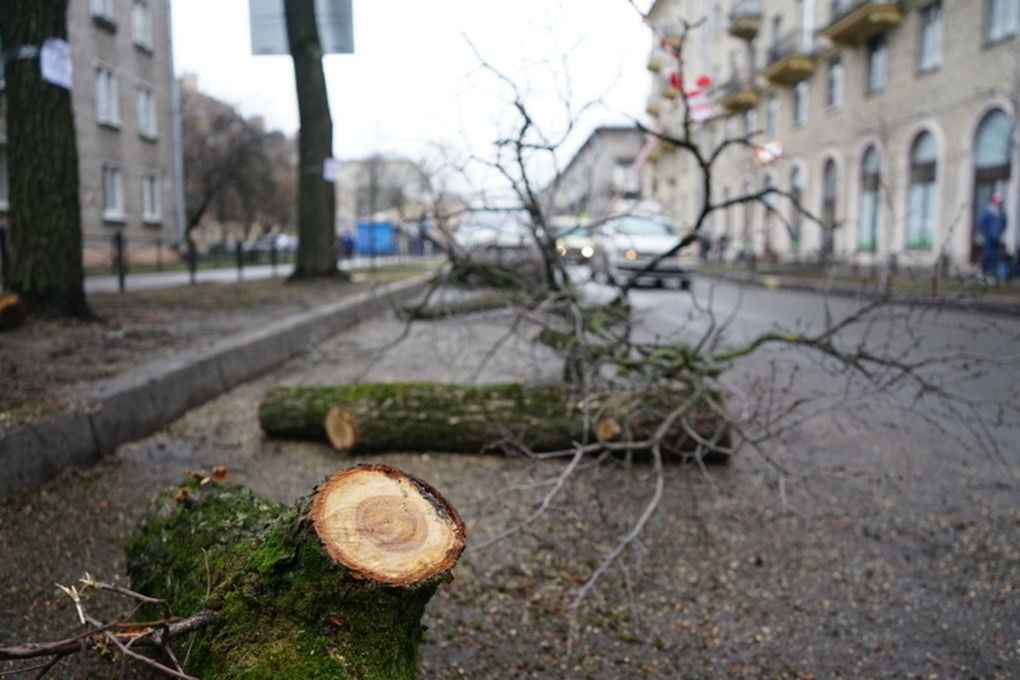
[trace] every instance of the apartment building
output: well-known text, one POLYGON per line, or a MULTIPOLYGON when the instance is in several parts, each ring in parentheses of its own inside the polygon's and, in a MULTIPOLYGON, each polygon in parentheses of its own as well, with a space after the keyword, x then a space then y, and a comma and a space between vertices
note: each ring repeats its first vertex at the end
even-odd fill
MULTIPOLYGON (((85 263, 109 261, 112 237, 118 233, 124 235, 135 260, 154 256, 181 238, 183 205, 175 85, 168 0, 75 0, 68 5, 68 34, 73 72, 72 93, 78 152, 85 263)), ((5 222, 8 207, 6 190, 7 164, 5 125, 0 117, 0 226, 5 222)))
POLYGON ((635 161, 639 158, 645 143, 645 135, 639 128, 632 126, 603 126, 594 130, 567 165, 559 174, 548 192, 552 215, 589 215, 596 218, 600 217, 621 201, 641 198, 641 176, 635 169, 635 161))
MULTIPOLYGON (((1011 253, 1017 246, 1017 217, 1020 210, 1020 160, 1016 121, 1020 90, 1020 0, 904 0, 896 3, 855 0, 657 0, 646 15, 653 41, 648 63, 653 83, 648 103, 649 127, 675 138, 689 137, 707 157, 726 140, 748 140, 750 144, 728 142, 713 162, 709 195, 715 209, 704 225, 711 239, 729 244, 727 257, 746 256, 781 261, 829 258, 853 264, 926 268, 940 263, 962 272, 972 272, 981 250, 974 220, 993 192, 1002 192, 1010 219, 1006 242, 1011 253), (762 194, 764 201, 745 202, 740 199, 762 194)), ((703 175, 690 154, 665 141, 657 146, 642 169, 648 195, 666 206, 681 224, 694 225, 703 206, 703 175)))

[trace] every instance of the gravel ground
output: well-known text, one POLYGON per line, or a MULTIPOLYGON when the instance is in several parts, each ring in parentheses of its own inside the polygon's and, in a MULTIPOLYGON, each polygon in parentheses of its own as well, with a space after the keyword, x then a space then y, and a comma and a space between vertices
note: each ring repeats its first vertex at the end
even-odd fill
MULTIPOLYGON (((469 528, 469 549, 427 611, 421 675, 425 679, 467 678, 1017 678, 1020 659, 1020 513, 1016 469, 967 454, 940 438, 901 440, 895 428, 909 428, 902 418, 888 427, 831 417, 773 444, 768 452, 788 471, 784 474, 754 453, 741 454, 726 468, 669 467, 659 507, 637 544, 627 550, 577 609, 572 605, 579 588, 632 524, 652 495, 655 478, 647 467, 610 464, 578 470, 540 519, 525 525, 564 463, 511 457, 398 454, 355 458, 339 456, 321 444, 267 441, 256 426, 256 405, 269 386, 365 380, 548 380, 560 372, 554 359, 523 340, 527 326, 508 336, 509 316, 491 311, 465 319, 420 324, 396 346, 403 327, 391 317, 369 321, 316 347, 300 358, 193 411, 150 438, 125 446, 93 468, 68 473, 37 491, 0 502, 0 645, 65 636, 74 629, 74 611, 65 601, 54 606, 55 582, 71 584, 86 571, 106 580, 123 579, 122 543, 148 500, 186 470, 228 465, 232 477, 274 500, 292 502, 329 474, 357 462, 386 462, 427 479, 457 507, 469 528), (514 527, 517 533, 489 548, 478 549, 486 540, 514 527)), ((114 673, 65 661, 47 677, 115 677, 114 673)), ((105 617, 117 611, 120 603, 103 600, 92 605, 105 617)), ((170 321, 173 312, 149 311, 170 321)))

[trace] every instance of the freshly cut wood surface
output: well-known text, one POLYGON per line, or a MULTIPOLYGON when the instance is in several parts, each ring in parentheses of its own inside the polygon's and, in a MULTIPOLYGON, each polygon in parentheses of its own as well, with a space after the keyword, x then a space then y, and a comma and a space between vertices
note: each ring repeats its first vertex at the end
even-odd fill
POLYGON ((407 585, 423 581, 452 567, 464 548, 466 529, 456 512, 438 492, 425 482, 390 466, 369 464, 342 471, 320 486, 312 502, 312 518, 316 532, 330 556, 350 569, 354 576, 395 585, 407 585))
POLYGON ((334 405, 329 408, 324 419, 323 425, 328 439, 333 448, 339 451, 349 451, 356 443, 356 431, 351 414, 340 405, 334 405))

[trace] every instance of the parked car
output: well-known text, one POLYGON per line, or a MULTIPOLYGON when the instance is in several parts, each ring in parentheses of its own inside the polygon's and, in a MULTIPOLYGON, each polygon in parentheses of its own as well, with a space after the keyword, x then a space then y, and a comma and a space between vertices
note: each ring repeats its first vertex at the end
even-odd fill
POLYGON ((275 247, 275 251, 279 254, 292 254, 296 252, 298 241, 296 237, 286 234, 278 233, 280 234, 267 234, 261 237, 255 242, 254 249, 260 253, 270 253, 275 247))
POLYGON ((465 212, 456 225, 453 234, 456 244, 465 251, 480 249, 523 249, 533 247, 534 243, 529 226, 530 222, 527 213, 520 210, 473 209, 465 212))
MULTIPOLYGON (((627 283, 657 257, 672 250, 681 240, 682 236, 666 218, 640 215, 620 215, 608 219, 594 231, 594 254, 591 260, 593 275, 600 280, 610 283, 627 283)), ((660 285, 667 281, 676 281, 681 289, 689 289, 692 273, 697 265, 698 257, 697 248, 689 246, 662 260, 652 269, 641 274, 641 278, 660 285)))
POLYGON ((578 217, 553 217, 550 221, 556 240, 556 247, 559 254, 565 261, 575 264, 588 264, 595 252, 595 245, 589 219, 578 217))

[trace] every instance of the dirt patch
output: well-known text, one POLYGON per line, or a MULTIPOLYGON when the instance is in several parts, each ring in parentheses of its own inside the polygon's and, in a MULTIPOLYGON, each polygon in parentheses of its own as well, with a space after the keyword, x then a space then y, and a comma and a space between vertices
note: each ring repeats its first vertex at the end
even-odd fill
POLYGON ((268 321, 289 316, 362 289, 369 283, 347 283, 330 280, 292 283, 280 278, 234 284, 202 283, 191 286, 122 293, 95 293, 88 299, 99 320, 95 322, 33 318, 17 329, 0 333, 0 435, 40 416, 64 410, 75 391, 92 382, 113 377, 145 362, 168 357, 186 348, 197 348, 234 333, 257 328, 268 321))

